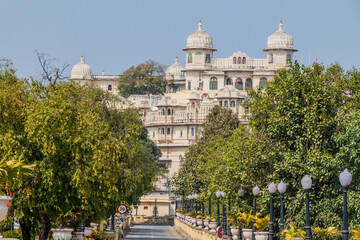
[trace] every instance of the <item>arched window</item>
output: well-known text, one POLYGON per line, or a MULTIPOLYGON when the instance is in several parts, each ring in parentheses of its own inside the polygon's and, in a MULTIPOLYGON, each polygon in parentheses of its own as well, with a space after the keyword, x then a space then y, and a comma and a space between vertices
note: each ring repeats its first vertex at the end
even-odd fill
POLYGON ((211 61, 210 54, 206 54, 205 64, 206 63, 211 63, 211 61))
POLYGON ((267 79, 264 77, 260 79, 260 87, 263 89, 266 87, 267 79))
POLYGON ((212 77, 210 80, 210 88, 209 86, 210 90, 217 90, 218 86, 218 82, 216 77, 212 77))
POLYGON ((192 63, 192 53, 188 53, 188 63, 192 63))
POLYGON ((167 135, 170 135, 171 133, 171 129, 169 128, 167 128, 167 135))
POLYGON ((273 54, 271 53, 270 52, 268 62, 271 63, 273 63, 273 54))
POLYGON ((228 101, 224 101, 224 107, 228 107, 228 101))
POLYGON ((243 90, 243 82, 241 78, 237 78, 235 86, 235 88, 239 90, 243 90))
POLYGON ((241 64, 241 57, 238 57, 238 62, 236 63, 241 64))
POLYGON ((233 64, 236 64, 236 57, 233 57, 233 64))
POLYGON ((171 115, 171 109, 168 109, 168 115, 171 115))
POLYGON ((288 53, 286 59, 286 60, 287 63, 291 63, 292 62, 291 55, 292 54, 288 53))
POLYGON ((222 107, 222 101, 219 101, 219 106, 222 107))
POLYGON ((252 81, 249 77, 248 79, 246 79, 245 85, 246 89, 249 89, 247 90, 252 89, 252 81))
POLYGON ((183 135, 183 133, 181 129, 180 131, 180 137, 184 136, 183 135))
POLYGON ((232 79, 231 78, 227 78, 226 83, 226 85, 232 85, 232 79))
POLYGON ((112 84, 108 85, 108 91, 112 91, 112 85, 110 85, 112 84))
POLYGON ((246 57, 243 57, 242 62, 242 64, 246 64, 246 57))
POLYGON ((165 115, 165 110, 163 108, 161 111, 162 114, 160 115, 165 115))
POLYGON ((195 130, 192 126, 191 131, 191 136, 195 136, 195 130))
POLYGON ((191 90, 191 83, 192 82, 188 81, 188 90, 191 90))
POLYGON ((161 130, 161 134, 164 135, 165 133, 165 131, 163 127, 161 130))
POLYGON ((235 101, 231 101, 230 103, 230 107, 235 107, 235 101))

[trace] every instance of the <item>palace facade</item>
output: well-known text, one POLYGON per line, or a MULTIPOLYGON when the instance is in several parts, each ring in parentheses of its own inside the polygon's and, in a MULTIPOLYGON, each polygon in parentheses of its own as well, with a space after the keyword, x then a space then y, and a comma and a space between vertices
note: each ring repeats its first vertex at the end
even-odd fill
MULTIPOLYGON (((172 193, 172 187, 168 184, 169 180, 178 171, 181 157, 185 154, 190 145, 194 143, 201 124, 209 113, 212 107, 216 105, 231 109, 239 118, 243 124, 248 124, 244 109, 240 104, 248 97, 247 90, 252 88, 265 87, 268 81, 271 81, 281 68, 286 68, 288 63, 293 61, 293 54, 297 51, 294 47, 292 36, 283 30, 283 25, 280 20, 279 29, 268 37, 266 48, 262 50, 266 53, 266 58, 252 58, 242 51, 236 51, 230 56, 226 58, 213 58, 216 50, 213 45, 213 38, 203 30, 201 20, 196 30, 188 36, 185 48, 181 49, 186 53, 186 63, 184 67, 178 63, 178 57, 175 58, 175 63, 168 67, 166 74, 166 79, 174 84, 174 88, 163 96, 132 95, 124 100, 126 104, 138 107, 142 113, 144 124, 148 131, 149 137, 155 142, 162 152, 161 162, 166 165, 169 170, 167 175, 158 179, 157 186, 157 191, 142 197, 140 205, 136 209, 136 215, 153 216, 155 207, 159 216, 170 215, 174 214, 176 198, 172 193)), ((81 56, 81 61, 72 68, 71 79, 82 84, 94 85, 118 95, 117 82, 120 75, 105 75, 104 71, 99 75, 94 75, 81 56)))

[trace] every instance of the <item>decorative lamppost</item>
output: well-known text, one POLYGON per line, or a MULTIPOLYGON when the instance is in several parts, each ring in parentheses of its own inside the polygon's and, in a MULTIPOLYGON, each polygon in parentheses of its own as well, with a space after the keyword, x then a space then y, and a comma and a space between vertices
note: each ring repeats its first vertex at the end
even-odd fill
MULTIPOLYGON (((226 213, 225 200, 223 200, 222 207, 222 221, 223 235, 227 233, 226 217, 226 213)), ((226 193, 222 191, 221 194, 221 195, 223 198, 224 199, 225 199, 226 193)))
POLYGON ((192 196, 190 195, 188 195, 189 205, 189 212, 192 212, 192 201, 191 203, 192 196))
POLYGON ((217 227, 221 226, 220 225, 220 210, 219 203, 219 199, 221 196, 221 192, 219 191, 216 192, 217 202, 217 227))
MULTIPOLYGON (((228 224, 227 231, 228 229, 228 238, 231 239, 232 239, 231 226, 231 222, 230 224, 229 220, 227 220, 228 224)), ((228 200, 228 216, 230 215, 231 209, 231 200, 229 195, 228 200)))
POLYGON ((208 213, 210 217, 211 215, 211 193, 208 193, 209 199, 208 198, 209 203, 208 206, 209 204, 208 209, 208 213))
POLYGON ((269 229, 269 240, 273 240, 273 233, 274 235, 273 226, 273 195, 276 191, 276 185, 273 181, 268 187, 268 188, 270 195, 270 212, 269 229))
POLYGON ((349 235, 348 226, 348 221, 347 202, 347 189, 350 184, 352 180, 352 176, 350 172, 346 169, 339 175, 339 180, 341 184, 343 193, 343 220, 342 239, 344 240, 348 240, 349 235))
POLYGON ((309 202, 309 194, 312 183, 312 182, 311 178, 307 175, 306 175, 302 178, 301 183, 306 195, 306 224, 305 229, 306 235, 305 239, 311 239, 311 230, 310 219, 309 202))
MULTIPOLYGON (((254 197, 254 203, 253 216, 257 215, 256 214, 256 199, 260 192, 260 188, 257 186, 255 186, 252 190, 254 197)), ((252 240, 255 240, 255 233, 256 229, 255 224, 255 220, 253 220, 252 235, 252 240)))
MULTIPOLYGON (((195 210, 196 216, 198 214, 198 204, 197 199, 198 195, 197 194, 193 194, 193 198, 195 202, 195 210)), ((198 224, 196 220, 195 222, 195 226, 198 227, 198 224)), ((196 217, 194 218, 198 219, 196 217)))
MULTIPOLYGON (((244 195, 245 191, 243 189, 239 189, 238 191, 238 195, 241 199, 244 195)), ((242 239, 242 230, 239 225, 238 238, 240 240, 242 239)))
MULTIPOLYGON (((284 229, 284 203, 283 205, 284 194, 286 190, 286 185, 282 180, 278 185, 277 187, 280 194, 280 237, 281 235, 281 234, 284 229)), ((280 238, 281 240, 281 237, 280 238)))

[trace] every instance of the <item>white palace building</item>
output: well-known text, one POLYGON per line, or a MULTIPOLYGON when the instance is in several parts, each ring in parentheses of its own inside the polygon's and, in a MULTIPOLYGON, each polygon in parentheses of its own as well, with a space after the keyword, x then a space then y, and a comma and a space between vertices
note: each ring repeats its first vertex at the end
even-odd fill
MULTIPOLYGON (((143 121, 150 137, 157 145, 161 149, 162 155, 160 159, 169 169, 167 176, 159 178, 157 183, 158 191, 141 197, 140 204, 136 209, 137 215, 153 216, 156 203, 159 216, 173 215, 175 207, 175 198, 167 181, 178 171, 180 159, 194 142, 201 123, 203 122, 213 106, 218 105, 232 110, 244 124, 247 124, 244 108, 239 104, 249 96, 246 90, 260 86, 264 87, 268 81, 272 80, 280 68, 285 68, 293 59, 293 54, 297 51, 294 47, 292 36, 283 30, 283 25, 280 20, 279 29, 267 38, 267 47, 263 50, 266 54, 266 58, 252 58, 242 51, 237 51, 227 58, 214 58, 214 49, 212 36, 205 32, 200 21, 196 30, 187 37, 186 47, 182 49, 186 54, 186 63, 184 68, 175 57, 175 63, 168 67, 166 74, 167 80, 175 82, 175 90, 162 96, 132 95, 126 100, 126 104, 138 107, 143 114, 143 121)), ((119 75, 94 75, 89 67, 81 57, 81 61, 72 68, 71 79, 82 84, 96 85, 106 91, 118 94, 117 87, 119 75)))

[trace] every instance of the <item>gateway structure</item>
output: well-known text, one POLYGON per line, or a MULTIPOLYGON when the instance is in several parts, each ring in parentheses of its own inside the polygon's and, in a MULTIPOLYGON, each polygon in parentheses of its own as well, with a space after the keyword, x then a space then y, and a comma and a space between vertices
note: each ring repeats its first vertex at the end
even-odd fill
MULTIPOLYGON (((252 58, 242 51, 237 51, 227 58, 214 58, 214 53, 218 50, 213 47, 213 38, 203 30, 201 20, 196 30, 187 37, 186 47, 182 50, 186 52, 186 63, 184 68, 175 57, 175 63, 168 67, 166 74, 166 78, 169 82, 173 82, 175 87, 163 96, 132 95, 126 100, 126 104, 134 105, 140 109, 143 115, 143 121, 150 137, 161 150, 162 156, 159 160, 169 168, 168 174, 159 178, 157 185, 157 191, 142 197, 139 205, 136 209, 136 215, 153 216, 156 211, 157 216, 174 215, 176 200, 168 181, 178 171, 181 156, 185 154, 190 145, 194 143, 200 126, 203 122, 213 106, 218 105, 232 110, 244 124, 248 124, 244 109, 240 104, 248 97, 247 90, 252 88, 265 87, 268 81, 272 80, 280 68, 285 68, 293 59, 293 54, 297 51, 294 47, 292 36, 283 30, 283 25, 281 21, 278 30, 267 38, 267 47, 263 50, 266 54, 266 58, 252 58)), ((73 67, 71 74, 73 80, 82 84, 96 85, 104 90, 117 94, 117 80, 120 75, 105 75, 103 70, 102 75, 94 75, 82 57, 80 62, 73 67)))

